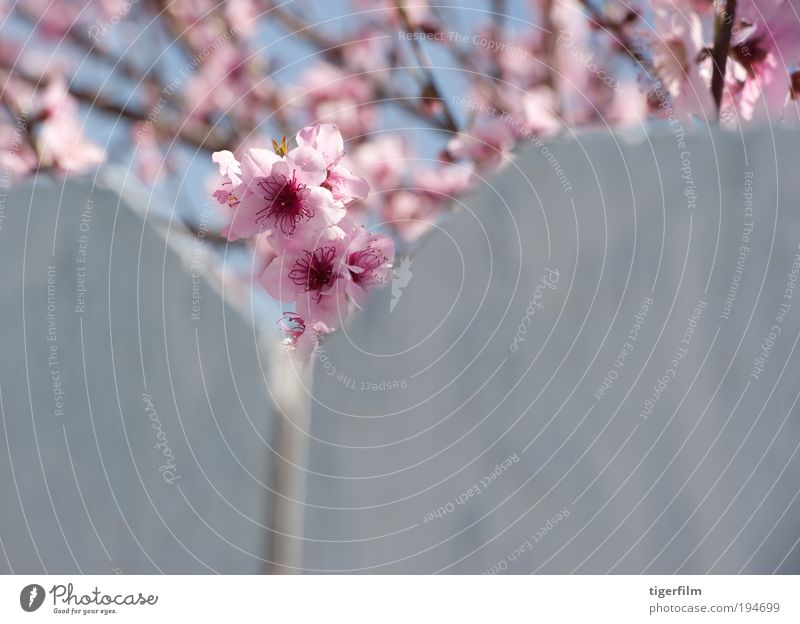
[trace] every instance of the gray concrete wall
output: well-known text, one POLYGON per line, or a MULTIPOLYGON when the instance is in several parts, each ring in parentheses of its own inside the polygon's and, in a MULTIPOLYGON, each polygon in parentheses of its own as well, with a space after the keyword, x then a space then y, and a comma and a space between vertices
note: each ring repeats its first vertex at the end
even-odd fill
POLYGON ((1 284, 0 313, 3 356, 0 360, 0 541, 0 571, 20 573, 257 573, 269 569, 273 437, 275 419, 265 380, 269 368, 250 324, 220 298, 211 284, 186 265, 203 251, 190 246, 187 261, 181 260, 161 236, 113 192, 92 186, 91 181, 62 184, 40 178, 35 185, 7 192, 0 235, 1 284))
POLYGON ((460 214, 427 242, 413 261, 411 278, 391 313, 391 292, 384 292, 351 327, 329 341, 316 374, 310 442, 304 564, 311 571, 502 573, 736 573, 800 572, 798 479, 800 431, 798 400, 800 294, 783 298, 796 276, 800 240, 798 134, 764 130, 744 134, 682 136, 676 125, 652 139, 632 143, 601 133, 544 147, 532 145, 463 205, 460 214), (781 328, 763 366, 754 364, 774 327, 781 328))
POLYGON ((45 180, 7 194, 0 221, 3 356, 0 360, 0 571, 23 573, 249 572, 292 571, 515 573, 546 572, 798 572, 798 340, 800 305, 792 291, 800 233, 797 203, 798 134, 763 132, 683 138, 672 133, 631 145, 606 134, 583 136, 544 148, 534 145, 463 203, 459 213, 425 242, 407 272, 388 289, 319 355, 313 385, 262 343, 246 314, 224 302, 210 281, 193 277, 191 244, 182 260, 149 225, 118 194, 78 182, 63 186, 45 180), (298 394, 309 400, 310 422, 297 410, 281 420, 273 401, 296 405, 298 394), (174 467, 159 447, 167 442, 174 467))

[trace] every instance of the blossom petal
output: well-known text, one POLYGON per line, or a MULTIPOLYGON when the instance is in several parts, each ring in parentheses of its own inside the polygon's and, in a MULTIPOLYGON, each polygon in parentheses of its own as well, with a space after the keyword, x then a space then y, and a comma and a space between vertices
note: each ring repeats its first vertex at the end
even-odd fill
POLYGON ((276 256, 267 266, 261 276, 260 281, 270 296, 281 302, 292 302, 296 300, 297 296, 297 287, 288 276, 295 259, 293 255, 288 253, 283 253, 276 256))
POLYGON ((285 161, 293 174, 300 183, 310 186, 317 186, 323 183, 327 175, 326 165, 323 157, 320 152, 313 148, 305 146, 301 146, 293 149, 285 156, 285 161))
POLYGON ((329 123, 322 123, 308 126, 299 131, 296 138, 298 145, 311 147, 320 152, 323 156, 327 167, 332 167, 340 160, 344 152, 343 140, 339 129, 335 124, 329 123))
POLYGON ((367 197, 370 191, 370 187, 366 180, 360 176, 354 174, 348 169, 340 165, 330 171, 327 180, 327 186, 330 187, 335 199, 346 201, 356 198, 363 199, 367 197))
POLYGON ((234 185, 240 181, 241 168, 240 164, 233 153, 227 150, 223 150, 212 153, 212 162, 218 165, 220 175, 228 177, 232 181, 234 185))
POLYGON ((270 175, 275 164, 281 160, 279 156, 270 150, 258 148, 252 148, 247 150, 241 162, 241 170, 242 178, 250 187, 254 179, 266 177, 270 175))

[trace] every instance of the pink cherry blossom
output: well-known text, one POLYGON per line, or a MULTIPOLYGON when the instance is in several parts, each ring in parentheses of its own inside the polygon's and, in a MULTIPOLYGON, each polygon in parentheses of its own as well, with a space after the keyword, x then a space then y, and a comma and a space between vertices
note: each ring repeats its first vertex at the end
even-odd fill
POLYGON ((798 17, 800 3, 788 0, 768 0, 756 3, 751 0, 741 3, 737 9, 737 21, 731 44, 728 84, 731 100, 727 101, 733 105, 745 120, 756 118, 767 119, 779 119, 789 99, 791 83, 790 76, 800 61, 800 21, 798 17))
POLYGON ((346 293, 357 307, 363 308, 369 295, 372 291, 385 285, 390 276, 395 252, 394 243, 391 238, 385 235, 369 232, 363 227, 357 229, 352 233, 343 258, 347 270, 346 293))
POLYGON ((298 145, 312 148, 321 153, 324 159, 327 173, 323 186, 330 190, 335 200, 343 202, 347 204, 354 200, 366 198, 369 192, 369 185, 363 178, 353 173, 344 158, 344 148, 342 136, 337 126, 328 122, 307 127, 300 131, 296 138, 298 145))
MULTIPOLYGON (((37 158, 32 146, 28 143, 26 130, 22 121, 18 121, 13 125, 0 125, 0 169, 7 173, 9 177, 16 179, 23 178, 36 168, 37 158)), ((4 180, 4 184, 8 184, 9 180, 4 180)))
POLYGON ((376 28, 370 25, 362 29, 353 36, 342 49, 342 54, 346 65, 360 71, 368 72, 379 71, 393 64, 393 60, 390 56, 392 52, 392 38, 387 37, 384 29, 376 28))
POLYGON ((296 311, 304 319, 322 322, 329 327, 340 327, 348 317, 348 305, 346 299, 346 285, 343 272, 342 261, 345 248, 343 239, 324 241, 321 245, 307 249, 283 251, 268 265, 261 278, 262 283, 269 294, 279 301, 296 304, 296 311))
POLYGON ((420 192, 439 198, 454 199, 469 190, 477 181, 471 164, 463 165, 444 163, 439 163, 433 166, 419 169, 415 172, 413 186, 423 190, 420 192))
POLYGON ((710 60, 701 65, 698 61, 706 46, 703 21, 700 16, 690 8, 678 12, 669 0, 658 0, 655 4, 655 14, 656 34, 650 37, 653 54, 654 69, 663 86, 673 98, 672 103, 682 113, 686 115, 693 114, 706 119, 711 119, 715 116, 713 100, 710 91, 711 69, 710 60))
POLYGON ((500 117, 483 118, 470 132, 463 132, 451 139, 447 145, 447 155, 455 160, 464 159, 473 161, 480 170, 495 169, 510 162, 512 149, 516 142, 517 135, 512 124, 500 117))
MULTIPOLYGON (((236 203, 231 224, 222 232, 231 240, 250 237, 265 231, 275 238, 283 239, 285 243, 296 237, 302 225, 306 235, 314 233, 341 220, 346 212, 344 206, 335 200, 329 190, 321 186, 327 176, 324 158, 320 152, 307 146, 300 146, 290 151, 284 156, 279 156, 273 151, 255 148, 247 150, 241 162, 241 184, 239 195, 234 194, 236 203)), ((229 155, 217 157, 227 163, 232 163, 229 155)), ((232 186, 236 188, 236 181, 231 179, 232 186)), ((217 195, 218 199, 224 196, 224 192, 217 195)))
POLYGON ((353 155, 357 169, 366 179, 373 190, 393 190, 399 186, 404 176, 408 171, 413 155, 407 143, 399 133, 382 133, 359 145, 353 155))
POLYGON ((163 154, 154 133, 143 123, 137 123, 132 126, 131 135, 135 148, 135 161, 137 168, 137 177, 146 184, 154 184, 164 179, 172 170, 171 163, 163 154))
POLYGON ((212 162, 218 165, 219 173, 223 178, 218 188, 214 190, 213 195, 220 204, 224 204, 231 207, 238 205, 239 201, 239 196, 243 194, 244 189, 241 180, 241 166, 231 151, 225 150, 212 153, 212 162))
MULTIPOLYGON (((407 17, 412 28, 419 28, 431 32, 437 30, 437 24, 430 7, 430 3, 426 0, 404 0, 403 5, 407 17)), ((360 10, 371 11, 377 11, 377 16, 386 23, 395 27, 401 27, 405 24, 400 17, 395 0, 354 0, 354 6, 360 10)))
POLYGON ((238 32, 247 37, 251 36, 255 33, 257 25, 257 18, 266 10, 259 5, 261 4, 253 0, 226 0, 224 7, 224 11, 226 19, 230 24, 235 24, 238 32))
POLYGON ((357 74, 349 74, 334 66, 327 63, 320 63, 312 67, 303 74, 295 90, 296 94, 295 101, 305 107, 312 122, 330 122, 336 124, 345 135, 355 137, 368 133, 378 122, 378 113, 372 102, 376 100, 375 92, 365 76, 357 74))
POLYGON ((69 94, 64 79, 58 78, 49 83, 41 97, 41 115, 43 119, 36 141, 36 147, 42 165, 55 167, 61 171, 74 174, 85 173, 103 161, 105 156, 105 151, 84 137, 77 115, 77 103, 69 94))
MULTIPOLYGON (((273 83, 263 78, 266 71, 257 58, 251 55, 247 49, 230 43, 216 45, 213 54, 208 55, 188 81, 184 107, 187 115, 197 118, 203 118, 217 112, 230 113, 245 119, 251 117, 258 109, 261 103, 269 101, 274 91, 273 83)), ((260 121, 256 116, 251 120, 255 122, 260 121)))
POLYGON ((414 242, 433 227, 444 209, 446 204, 442 197, 437 198, 426 194, 405 190, 400 190, 387 194, 382 203, 382 212, 381 216, 387 226, 391 228, 403 242, 409 244, 414 242))

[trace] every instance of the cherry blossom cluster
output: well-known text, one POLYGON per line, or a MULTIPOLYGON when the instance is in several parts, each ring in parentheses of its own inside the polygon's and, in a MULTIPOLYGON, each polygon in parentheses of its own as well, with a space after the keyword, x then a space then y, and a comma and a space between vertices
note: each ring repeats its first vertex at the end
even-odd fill
POLYGON ((215 152, 212 156, 224 181, 214 193, 215 198, 231 212, 231 222, 222 232, 232 241, 243 238, 259 238, 258 251, 268 259, 259 280, 271 296, 285 304, 294 304, 296 310, 282 317, 288 347, 307 357, 323 336, 342 326, 355 308, 362 307, 371 291, 385 284, 391 272, 394 255, 394 243, 388 236, 370 231, 358 224, 351 206, 368 196, 368 183, 349 169, 345 160, 343 139, 337 125, 325 123, 304 127, 296 136, 297 146, 289 150, 285 137, 281 143, 273 140, 273 149, 251 148, 242 153, 240 161, 228 150, 215 152))

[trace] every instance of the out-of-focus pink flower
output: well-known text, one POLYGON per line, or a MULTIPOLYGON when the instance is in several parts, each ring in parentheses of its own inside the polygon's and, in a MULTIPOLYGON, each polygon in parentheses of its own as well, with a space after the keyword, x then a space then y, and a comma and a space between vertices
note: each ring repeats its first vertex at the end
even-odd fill
POLYGON ((253 58, 245 48, 227 43, 217 45, 213 53, 207 56, 196 71, 192 73, 187 84, 187 92, 184 101, 187 114, 196 118, 204 118, 215 113, 232 114, 240 118, 259 123, 264 102, 272 96, 274 89, 271 83, 264 79, 265 70, 258 67, 258 59, 253 58))
POLYGON ((737 22, 733 28, 730 57, 725 105, 733 106, 743 119, 750 120, 755 118, 776 120, 780 118, 791 94, 791 75, 800 59, 800 3, 795 0, 746 0, 737 6, 737 22))
POLYGON ((86 172, 103 161, 106 153, 98 146, 83 136, 77 114, 77 104, 68 91, 64 80, 59 78, 51 81, 43 92, 39 103, 42 122, 35 142, 41 165, 55 167, 66 173, 78 174, 86 172))
POLYGON ((358 137, 369 132, 377 124, 378 116, 374 103, 376 98, 372 88, 363 76, 347 74, 332 65, 325 63, 319 63, 305 72, 297 85, 295 102, 305 108, 312 122, 330 122, 336 124, 344 134, 350 137, 358 137))
POLYGON ((370 27, 359 29, 342 48, 342 54, 345 66, 362 72, 384 71, 395 64, 393 56, 393 41, 397 37, 383 29, 378 29, 370 27))
POLYGON ((711 72, 710 60, 700 64, 706 44, 704 37, 704 26, 700 16, 689 6, 681 11, 676 11, 673 3, 668 0, 657 0, 655 4, 655 32, 650 38, 654 68, 658 78, 671 97, 675 110, 687 115, 695 115, 704 119, 712 119, 715 115, 715 104, 710 94, 711 72))
POLYGON ((49 39, 60 38, 74 26, 78 26, 80 19, 85 19, 94 14, 84 1, 77 0, 66 0, 55 2, 48 0, 23 0, 19 9, 29 16, 36 16, 36 27, 40 34, 49 39))
POLYGON ((359 145, 353 154, 353 159, 359 172, 363 174, 371 187, 381 191, 396 189, 409 169, 409 164, 412 158, 412 154, 406 142, 400 134, 392 133, 383 133, 368 140, 359 145))
POLYGON ((441 198, 435 198, 429 194, 407 190, 398 190, 385 196, 381 205, 382 217, 386 225, 396 232, 398 237, 406 243, 414 243, 431 228, 435 225, 447 204, 441 198))
POLYGON ((548 73, 547 64, 538 60, 544 55, 543 47, 546 31, 538 28, 528 28, 519 33, 498 32, 496 23, 492 21, 478 27, 476 34, 470 39, 471 49, 479 69, 491 75, 498 71, 501 81, 498 85, 506 83, 514 85, 518 89, 526 89, 541 83, 548 73))
POLYGON ((226 0, 224 7, 224 11, 225 17, 228 23, 235 26, 238 32, 247 37, 255 33, 258 17, 267 10, 262 9, 258 3, 253 0, 226 0))
POLYGON ((475 128, 468 132, 463 132, 450 139, 447 145, 447 155, 456 160, 465 159, 474 162, 479 170, 494 169, 509 162, 512 158, 511 151, 516 142, 517 134, 509 120, 498 117, 479 120, 475 128))
POLYGON ((20 119, 15 122, 0 123, 0 169, 8 173, 10 178, 19 179, 23 178, 35 169, 37 162, 36 155, 32 147, 28 142, 28 136, 24 120, 20 119))
POLYGON ((171 172, 172 168, 162 152, 155 135, 154 131, 143 122, 137 122, 131 126, 131 136, 136 147, 135 152, 137 177, 146 184, 156 183, 163 179, 165 175, 171 172))
MULTIPOLYGON (((438 28, 436 21, 427 0, 404 0, 403 6, 412 29, 418 29, 428 32, 435 32, 438 28)), ((381 21, 399 28, 403 25, 395 0, 353 0, 354 7, 363 11, 369 11, 381 21)))
POLYGON ((459 164, 439 163, 433 166, 417 167, 409 178, 407 189, 392 191, 380 197, 379 213, 386 226, 392 229, 404 243, 413 244, 440 220, 455 199, 470 189, 476 180, 473 164, 459 164))
POLYGON ((470 189, 476 181, 472 165, 462 165, 442 163, 431 167, 423 168, 415 172, 412 184, 422 192, 440 199, 452 200, 470 189))
POLYGON ((558 98, 556 94, 549 86, 538 86, 519 94, 519 100, 521 105, 523 124, 518 130, 523 137, 528 138, 532 135, 543 136, 553 136, 563 129, 563 124, 558 114, 558 98))
POLYGON ((216 46, 219 42, 218 38, 228 30, 224 19, 217 19, 220 13, 221 5, 213 0, 170 0, 164 6, 170 17, 175 23, 176 31, 181 33, 194 50, 206 50, 216 46))

